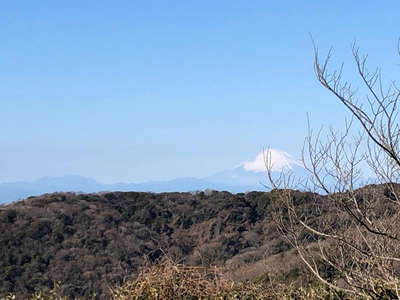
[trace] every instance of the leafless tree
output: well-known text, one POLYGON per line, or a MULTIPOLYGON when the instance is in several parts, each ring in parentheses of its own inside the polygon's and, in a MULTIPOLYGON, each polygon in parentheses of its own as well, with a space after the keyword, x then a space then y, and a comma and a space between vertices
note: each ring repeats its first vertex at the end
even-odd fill
POLYGON ((265 160, 271 185, 280 194, 276 217, 278 226, 286 238, 296 249, 301 259, 312 273, 322 282, 333 289, 346 293, 371 299, 400 299, 400 187, 398 183, 400 178, 400 130, 398 121, 400 90, 395 81, 384 83, 380 68, 370 71, 367 67, 367 56, 361 54, 357 46, 353 44, 352 51, 357 73, 361 83, 356 90, 350 82, 343 80, 343 65, 337 70, 330 72, 331 50, 323 60, 315 47, 314 69, 318 81, 340 101, 350 112, 352 117, 342 132, 333 130, 315 132, 310 128, 303 149, 303 163, 311 177, 300 187, 310 193, 307 205, 296 200, 294 181, 290 173, 283 173, 277 178, 273 176, 270 158, 267 150, 265 160), (360 132, 354 135, 354 125, 360 125, 360 132))

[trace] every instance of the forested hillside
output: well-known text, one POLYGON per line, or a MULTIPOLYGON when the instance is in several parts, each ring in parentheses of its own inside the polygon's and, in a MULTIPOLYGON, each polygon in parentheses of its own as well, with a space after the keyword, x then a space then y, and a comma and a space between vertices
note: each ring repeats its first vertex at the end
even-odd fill
MULTIPOLYGON (((233 194, 225 192, 171 193, 160 193, 112 192, 114 193, 88 194, 58 193, 34 197, 0 208, 0 294, 4 295, 9 292, 15 292, 20 295, 31 293, 40 288, 51 287, 55 282, 59 282, 64 295, 75 297, 96 294, 98 298, 103 298, 107 295, 110 285, 119 285, 126 279, 134 277, 140 267, 144 264, 153 262, 166 255, 187 265, 217 265, 241 271, 232 275, 242 279, 263 275, 266 271, 265 264, 256 264, 266 258, 289 249, 289 245, 280 239, 271 216, 271 204, 274 198, 274 193, 252 192, 245 194, 233 194)), ((310 198, 310 194, 296 193, 296 197, 303 202, 310 198)))

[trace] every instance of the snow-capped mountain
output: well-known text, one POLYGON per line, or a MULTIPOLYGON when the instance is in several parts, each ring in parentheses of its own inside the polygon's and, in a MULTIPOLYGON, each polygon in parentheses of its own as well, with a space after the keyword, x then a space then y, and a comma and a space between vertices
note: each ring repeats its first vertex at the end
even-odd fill
POLYGON ((286 152, 274 149, 270 149, 267 155, 263 152, 259 153, 253 160, 243 162, 235 168, 216 173, 212 175, 201 178, 181 178, 165 181, 152 181, 141 183, 129 183, 107 184, 101 183, 93 179, 74 175, 69 175, 58 177, 46 177, 30 182, 0 183, 0 203, 4 203, 19 200, 28 197, 53 192, 70 191, 87 193, 105 191, 132 191, 155 192, 184 192, 209 189, 229 191, 233 193, 252 191, 252 190, 263 191, 267 190, 268 180, 266 173, 266 162, 270 165, 273 173, 278 174, 282 171, 289 171, 298 177, 305 177, 305 170, 298 161, 294 159, 286 152))
POLYGON ((300 161, 295 159, 289 154, 286 152, 274 149, 268 149, 270 150, 261 152, 256 156, 254 160, 246 161, 242 163, 237 167, 233 169, 220 172, 204 178, 205 180, 216 183, 230 184, 234 184, 238 186, 252 186, 254 190, 266 189, 265 185, 268 185, 267 166, 271 169, 272 173, 277 176, 282 172, 288 173, 288 172, 299 178, 304 178, 307 174, 300 161))

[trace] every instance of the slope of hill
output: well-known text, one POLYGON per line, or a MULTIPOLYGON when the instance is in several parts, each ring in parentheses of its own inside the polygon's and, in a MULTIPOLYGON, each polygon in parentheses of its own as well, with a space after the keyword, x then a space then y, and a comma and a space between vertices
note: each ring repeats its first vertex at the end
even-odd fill
MULTIPOLYGON (((290 247, 279 238, 271 217, 271 205, 275 192, 252 192, 245 194, 233 194, 226 192, 168 193, 114 192, 91 194, 57 193, 29 198, 23 201, 0 207, 0 296, 12 291, 22 295, 32 293, 35 289, 50 286, 56 281, 61 283, 62 292, 69 297, 86 296, 96 293, 96 299, 106 299, 110 284, 120 284, 126 279, 136 274, 140 266, 149 261, 155 261, 163 255, 167 255, 189 265, 218 265, 241 271, 235 275, 245 277, 252 277, 261 275, 266 272, 265 265, 260 264, 265 257, 274 257, 275 264, 278 260, 288 262, 288 257, 283 254, 290 247)), ((296 193, 296 198, 303 202, 310 198, 310 194, 296 193)))

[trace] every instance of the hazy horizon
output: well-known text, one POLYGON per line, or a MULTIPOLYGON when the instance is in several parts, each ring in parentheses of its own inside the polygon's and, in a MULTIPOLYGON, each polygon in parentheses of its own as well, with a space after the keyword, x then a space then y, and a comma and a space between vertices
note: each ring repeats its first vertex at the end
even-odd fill
MULTIPOLYGON (((131 184, 133 183, 138 184, 160 181, 167 181, 192 178, 195 179, 206 179, 224 172, 231 172, 238 169, 241 169, 246 172, 256 174, 262 173, 266 175, 267 170, 265 164, 264 157, 268 150, 271 156, 272 172, 279 172, 285 169, 291 168, 294 166, 304 168, 299 160, 292 157, 289 153, 276 149, 268 149, 260 152, 250 160, 242 161, 241 163, 226 169, 219 170, 216 172, 199 177, 193 176, 180 176, 162 180, 152 179, 154 180, 134 181, 124 181, 106 182, 94 177, 85 176, 80 174, 67 173, 53 176, 47 175, 42 176, 25 180, 7 181, 1 181, 0 183, 14 183, 23 182, 33 183, 38 181, 47 179, 78 178, 94 180, 99 183, 108 185, 119 184, 131 184)), ((257 185, 257 182, 253 183, 257 185)))

